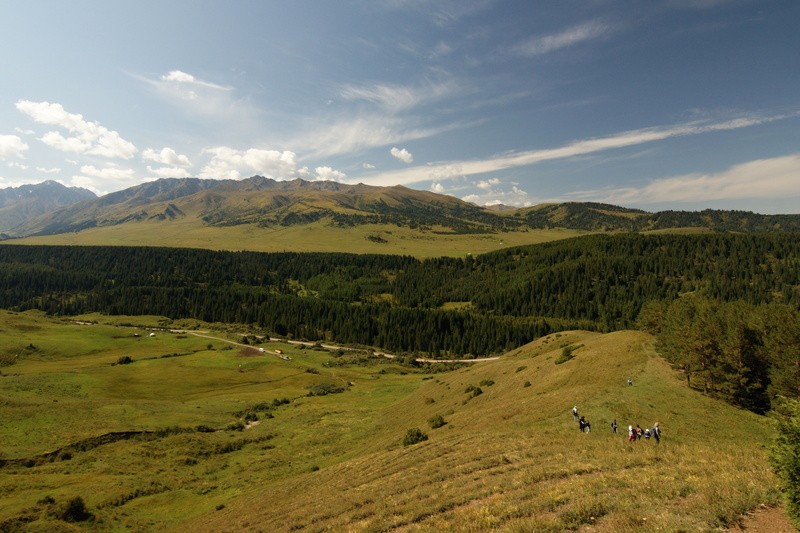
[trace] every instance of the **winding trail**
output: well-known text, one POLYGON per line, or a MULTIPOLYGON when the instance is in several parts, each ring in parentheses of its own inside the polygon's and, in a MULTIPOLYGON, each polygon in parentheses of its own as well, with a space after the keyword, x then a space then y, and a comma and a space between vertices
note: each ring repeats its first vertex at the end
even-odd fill
MULTIPOLYGON (((237 346, 259 350, 273 355, 280 356, 279 352, 260 348, 256 348, 251 345, 237 342, 227 339, 210 335, 208 331, 196 330, 182 330, 170 329, 170 333, 188 334, 203 338, 220 341, 237 346)), ((414 362, 425 363, 475 363, 499 360, 501 356, 494 356, 490 357, 469 359, 444 359, 416 358, 414 362)), ((267 340, 271 342, 282 342, 294 345, 300 345, 308 347, 318 346, 330 350, 342 350, 355 351, 355 348, 335 345, 291 340, 269 337, 267 340)), ((383 352, 373 351, 375 356, 392 359, 396 358, 396 355, 383 352)))

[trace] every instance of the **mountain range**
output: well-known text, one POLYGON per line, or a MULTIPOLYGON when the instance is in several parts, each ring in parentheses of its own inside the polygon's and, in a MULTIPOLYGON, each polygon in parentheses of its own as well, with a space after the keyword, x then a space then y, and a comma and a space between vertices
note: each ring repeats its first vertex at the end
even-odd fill
POLYGON ((523 208, 481 207, 450 196, 398 186, 380 187, 361 184, 352 185, 329 181, 278 181, 260 176, 240 180, 219 180, 190 178, 157 180, 98 197, 88 190, 66 187, 53 181, 0 190, 0 230, 5 238, 50 235, 145 222, 193 221, 202 226, 222 228, 231 226, 254 225, 261 228, 283 227, 321 223, 341 228, 374 224, 389 224, 423 232, 445 234, 484 234, 558 228, 597 232, 665 230, 679 228, 698 228, 715 231, 800 231, 800 215, 763 215, 750 212, 718 210, 649 212, 606 204, 586 202, 553 203, 523 208))
POLYGON ((75 187, 67 187, 55 181, 49 180, 38 184, 0 189, 0 232, 12 231, 16 228, 37 217, 84 200, 96 199, 96 194, 86 189, 75 187))

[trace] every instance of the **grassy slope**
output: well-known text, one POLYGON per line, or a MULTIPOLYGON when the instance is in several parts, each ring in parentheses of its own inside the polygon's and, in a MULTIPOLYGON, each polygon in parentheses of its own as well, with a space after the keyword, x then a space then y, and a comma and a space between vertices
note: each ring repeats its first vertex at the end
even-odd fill
POLYGON ((561 531, 591 524, 594 531, 620 531, 624 529, 705 530, 732 523, 745 510, 776 499, 775 479, 770 475, 764 449, 769 427, 764 419, 703 397, 688 389, 652 350, 650 337, 633 331, 603 335, 578 332, 542 339, 501 359, 427 380, 419 389, 379 414, 377 428, 362 452, 349 461, 258 488, 229 505, 192 523, 190 528, 207 531, 358 530, 478 531, 493 528, 511 531, 561 531), (638 423, 646 427, 659 420, 666 434, 660 446, 643 441, 628 446, 623 435, 611 435, 608 422, 616 416, 621 428, 638 423), (407 428, 420 426, 430 435, 429 441, 403 448, 399 443, 407 428), (569 410, 576 403, 594 425, 592 434, 579 433, 569 410), (583 344, 572 361, 559 365, 553 364, 563 344, 583 344), (496 384, 482 387, 483 394, 469 400, 464 388, 491 379, 496 384), (433 431, 425 422, 435 414, 442 414, 449 424, 433 431), (635 380, 631 388, 625 382, 629 375, 635 380))
MULTIPOLYGON (((33 313, 0 313, 0 343, 5 357, 19 355, 16 364, 0 368, 0 458, 29 457, 105 431, 203 425, 222 427, 239 419, 233 414, 256 403, 281 398, 293 399, 249 430, 169 435, 155 440, 117 442, 73 454, 72 459, 27 467, 10 465, 0 469, 0 526, 30 515, 36 519, 24 527, 31 531, 71 527, 46 517, 48 505, 36 503, 49 495, 59 503, 80 494, 97 518, 96 529, 231 531, 334 530, 462 530, 557 531, 593 523, 596 531, 617 531, 624 528, 705 530, 729 523, 749 508, 776 499, 775 485, 764 456, 769 425, 763 419, 691 392, 652 351, 650 337, 633 331, 603 335, 581 332, 552 335, 506 355, 502 359, 435 376, 402 373, 387 360, 366 366, 326 366, 335 360, 330 354, 266 342, 267 351, 280 346, 292 359, 225 348, 224 342, 159 331, 155 337, 133 337, 131 328, 61 322, 33 313), (612 416, 621 424, 661 422, 666 436, 660 446, 642 441, 631 447, 607 429, 612 416), (309 383, 353 383, 346 393, 312 398, 305 396, 309 383), (592 434, 579 434, 569 412, 575 403, 594 425, 592 434), (399 443, 410 427, 422 427, 431 439, 408 448, 399 443), (570 362, 554 365, 565 344, 582 344, 570 362), (440 413, 449 423, 432 431, 426 421, 440 413), (134 356, 134 364, 111 366, 121 354, 134 356), (480 385, 484 393, 469 400, 467 385, 480 385), (225 447, 239 443, 241 449, 225 452, 225 447), (159 358, 169 353, 188 353, 180 357, 159 358)), ((155 316, 115 320, 158 324, 155 316)))
POLYGON ((245 250, 271 252, 291 251, 296 252, 342 252, 411 255, 418 257, 463 256, 469 253, 474 255, 511 246, 537 243, 577 236, 587 232, 559 229, 472 235, 439 234, 390 225, 365 225, 348 228, 339 228, 323 222, 296 226, 264 228, 249 224, 225 227, 204 226, 193 218, 166 222, 140 222, 85 230, 81 232, 4 241, 9 244, 104 245, 159 246, 201 248, 217 250, 245 250), (373 242, 367 238, 375 235, 387 242, 373 242))

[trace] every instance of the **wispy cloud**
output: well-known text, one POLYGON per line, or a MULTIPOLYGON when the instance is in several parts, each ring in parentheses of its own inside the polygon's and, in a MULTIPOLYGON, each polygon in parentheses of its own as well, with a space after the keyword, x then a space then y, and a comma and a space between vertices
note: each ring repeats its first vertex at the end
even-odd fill
POLYGON ((234 123, 243 121, 248 124, 261 114, 261 111, 251 104, 248 99, 235 97, 233 87, 219 84, 197 78, 193 75, 180 70, 173 70, 155 79, 135 74, 131 75, 136 79, 142 82, 164 101, 183 110, 190 117, 216 120, 234 123))
POLYGON ((519 55, 530 57, 540 56, 548 54, 564 48, 570 47, 606 36, 615 30, 612 26, 601 21, 590 21, 585 23, 571 27, 557 33, 535 37, 519 44, 513 48, 513 52, 519 55))
POLYGON ((349 84, 341 87, 339 93, 340 98, 347 101, 363 101, 373 103, 388 112, 395 113, 416 107, 424 103, 437 100, 452 94, 457 90, 456 84, 449 82, 427 83, 419 86, 384 84, 355 85, 349 84))
POLYGON ((750 127, 786 118, 794 115, 776 115, 774 116, 751 116, 716 122, 697 121, 668 127, 648 128, 623 132, 604 137, 579 140, 556 148, 533 150, 512 153, 481 160, 454 161, 379 173, 365 181, 375 185, 410 184, 432 180, 440 181, 446 177, 478 175, 518 167, 533 165, 544 161, 555 160, 634 146, 673 138, 750 127), (457 168, 458 174, 452 172, 457 168))
POLYGON ((699 203, 717 200, 788 198, 800 198, 800 153, 780 157, 756 160, 736 165, 718 173, 694 173, 655 180, 641 187, 628 187, 579 191, 567 195, 568 199, 577 200, 589 199, 624 205, 675 202, 699 203))
POLYGON ((367 149, 431 137, 446 131, 461 127, 461 124, 448 124, 443 126, 426 128, 413 126, 410 121, 397 118, 378 115, 364 115, 358 117, 306 125, 306 132, 289 141, 288 145, 303 153, 305 158, 315 158, 357 152, 367 149))
POLYGON ((34 102, 26 100, 19 100, 16 104, 17 109, 31 118, 38 123, 60 127, 68 131, 72 136, 66 137, 58 131, 47 132, 40 140, 44 143, 60 151, 102 156, 112 158, 131 159, 137 150, 134 144, 124 139, 115 131, 109 130, 98 123, 84 120, 82 115, 67 112, 61 104, 45 102, 34 102))

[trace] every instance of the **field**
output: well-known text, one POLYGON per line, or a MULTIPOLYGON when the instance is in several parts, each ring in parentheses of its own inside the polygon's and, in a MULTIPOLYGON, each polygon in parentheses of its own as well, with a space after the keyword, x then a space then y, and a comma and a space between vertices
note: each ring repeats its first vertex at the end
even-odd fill
POLYGON ((109 245, 181 247, 236 251, 243 250, 266 252, 340 252, 409 255, 421 258, 446 256, 462 257, 468 254, 475 255, 511 246, 533 244, 583 235, 588 232, 559 229, 483 234, 465 234, 437 233, 389 225, 362 225, 344 228, 336 227, 324 222, 295 226, 262 228, 251 224, 223 227, 205 226, 192 219, 167 222, 143 222, 89 229, 80 232, 4 241, 9 244, 91 245, 109 245))
POLYGON ((650 336, 629 330, 605 335, 583 332, 552 334, 494 360, 434 375, 358 352, 258 340, 243 329, 188 322, 173 323, 158 317, 80 317, 56 320, 37 313, 0 313, 0 420, 0 531, 156 530, 193 531, 384 531, 556 531, 584 529, 588 531, 705 531, 734 526, 749 509, 777 503, 779 495, 765 455, 771 429, 769 420, 698 395, 654 353, 650 336), (627 424, 648 426, 660 421, 664 440, 625 443, 627 424), (65 503, 79 495, 94 518, 80 523, 63 521, 65 503), (592 423, 592 433, 579 432, 570 412, 574 403, 592 423), (402 441, 411 428, 419 428, 429 439, 405 446, 402 441), (566 346, 573 347, 572 359, 556 365, 566 346), (608 424, 616 417, 621 433, 612 435, 608 424))

